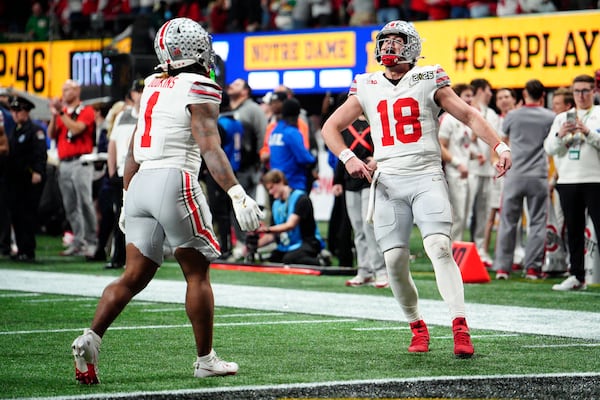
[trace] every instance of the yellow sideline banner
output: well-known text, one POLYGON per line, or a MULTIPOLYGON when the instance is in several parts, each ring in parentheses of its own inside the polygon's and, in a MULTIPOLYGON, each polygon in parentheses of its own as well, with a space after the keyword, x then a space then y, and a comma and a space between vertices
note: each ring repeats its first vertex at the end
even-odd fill
POLYGON ((439 63, 445 68, 454 83, 467 82, 474 78, 487 78, 494 87, 523 87, 526 81, 533 78, 539 79, 548 87, 568 86, 577 74, 591 74, 600 67, 600 12, 574 12, 572 13, 538 14, 505 18, 489 18, 469 20, 428 21, 414 24, 424 40, 422 54, 425 58, 420 64, 439 63))

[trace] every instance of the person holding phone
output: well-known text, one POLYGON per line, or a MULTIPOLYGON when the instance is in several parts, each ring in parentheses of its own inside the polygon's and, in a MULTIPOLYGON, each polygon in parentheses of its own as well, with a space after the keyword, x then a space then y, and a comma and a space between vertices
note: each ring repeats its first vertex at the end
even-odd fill
POLYGON ((586 290, 584 260, 586 213, 590 216, 596 232, 600 232, 600 167, 600 107, 593 104, 594 94, 596 90, 594 77, 590 75, 580 75, 574 78, 572 85, 575 107, 556 116, 544 143, 544 148, 548 154, 555 157, 558 174, 556 189, 559 194, 566 227, 570 266, 570 276, 561 283, 553 286, 553 290, 561 291, 586 290))

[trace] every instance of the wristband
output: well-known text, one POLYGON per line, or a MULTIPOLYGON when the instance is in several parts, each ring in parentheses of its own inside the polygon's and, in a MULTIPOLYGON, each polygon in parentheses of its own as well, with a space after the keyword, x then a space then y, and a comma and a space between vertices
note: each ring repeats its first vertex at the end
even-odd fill
POLYGON ((501 141, 495 145, 493 149, 499 157, 503 152, 507 151, 511 151, 508 145, 505 143, 501 141))
POLYGON ((343 164, 345 164, 348 162, 347 161, 356 156, 353 152, 353 151, 348 148, 347 148, 340 152, 340 153, 338 157, 343 164))

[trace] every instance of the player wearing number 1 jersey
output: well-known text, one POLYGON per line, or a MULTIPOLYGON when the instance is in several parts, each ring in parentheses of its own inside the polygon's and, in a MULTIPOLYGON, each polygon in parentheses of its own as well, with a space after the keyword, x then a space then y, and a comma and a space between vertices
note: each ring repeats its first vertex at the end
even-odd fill
POLYGON ((451 205, 441 163, 441 151, 438 139, 438 113, 443 109, 467 125, 498 153, 499 159, 496 167, 500 177, 512 166, 509 147, 502 143, 491 126, 452 90, 449 77, 441 66, 416 66, 421 50, 421 39, 411 23, 403 21, 391 21, 376 36, 375 58, 385 67, 385 71, 357 75, 351 86, 348 99, 328 118, 322 129, 322 135, 330 150, 340 158, 349 173, 355 177, 365 177, 372 182, 370 208, 376 239, 383 252, 392 291, 411 327, 413 335, 408 351, 413 352, 429 352, 429 333, 418 308, 418 293, 409 270, 409 238, 415 222, 421 233, 425 250, 433 265, 440 294, 450 309, 454 339, 454 354, 459 357, 471 357, 474 352, 465 318, 464 289, 459 269, 452 256, 450 236, 452 221, 451 205), (347 148, 340 133, 363 112, 369 120, 377 165, 375 172, 347 148))
POLYGON ((198 182, 200 164, 203 159, 214 179, 231 197, 235 214, 243 230, 256 230, 262 213, 254 200, 248 197, 236 179, 226 155, 221 147, 217 123, 222 89, 208 77, 213 65, 214 56, 210 36, 199 24, 189 18, 177 18, 166 22, 158 31, 155 40, 155 50, 163 72, 147 77, 141 99, 140 115, 125 164, 124 185, 130 195, 124 201, 121 226, 126 225, 127 259, 124 274, 106 288, 99 303, 90 329, 86 329, 72 344, 77 381, 87 384, 98 383, 98 353, 102 337, 110 325, 134 296, 149 284, 163 260, 163 246, 166 241, 173 250, 187 283, 185 302, 187 315, 191 322, 197 349, 194 376, 201 377, 236 374, 238 367, 237 363, 221 361, 212 348, 214 301, 209 278, 209 262, 220 255, 219 246, 212 228, 211 214, 198 182))

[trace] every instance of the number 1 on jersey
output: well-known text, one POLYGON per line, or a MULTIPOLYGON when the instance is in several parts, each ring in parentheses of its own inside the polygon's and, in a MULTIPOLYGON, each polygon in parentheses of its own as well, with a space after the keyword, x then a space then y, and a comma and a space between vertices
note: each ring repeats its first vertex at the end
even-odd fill
POLYGON ((151 139, 150 132, 152 119, 151 117, 153 109, 157 102, 159 94, 159 92, 154 92, 150 97, 148 101, 144 115, 144 126, 145 128, 142 136, 141 137, 141 142, 140 146, 144 148, 145 147, 151 147, 151 139))

